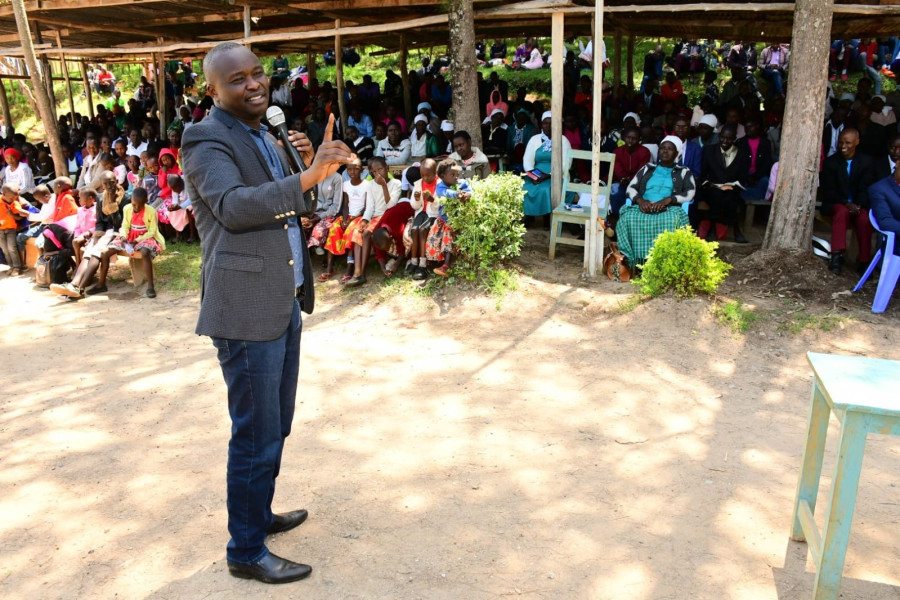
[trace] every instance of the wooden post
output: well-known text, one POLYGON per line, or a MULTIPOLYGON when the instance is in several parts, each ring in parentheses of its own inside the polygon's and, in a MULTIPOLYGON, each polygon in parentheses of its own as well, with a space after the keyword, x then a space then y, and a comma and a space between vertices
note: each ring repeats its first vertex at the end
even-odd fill
POLYGON ((412 131, 413 127, 413 111, 411 103, 409 85, 408 58, 408 52, 407 39, 405 34, 400 34, 400 65, 402 84, 404 113, 409 130, 412 131))
MULTIPOLYGON (((52 75, 52 68, 50 62, 45 55, 41 54, 40 65, 43 79, 50 101, 50 106, 53 117, 53 122, 57 123, 56 106, 56 100, 53 86, 52 75)), ((32 25, 34 30, 36 43, 40 46, 44 45, 39 23, 35 21, 32 25)))
MULTIPOLYGON (((592 100, 593 105, 592 114, 591 204, 590 215, 586 229, 585 252, 584 262, 590 277, 596 276, 602 263, 603 243, 603 232, 599 225, 600 156, 601 152, 602 84, 601 76, 602 70, 602 56, 600 43, 603 39, 603 12, 604 0, 595 0, 595 7, 593 23, 593 38, 594 42, 593 65, 594 70, 592 100)), ((607 197, 607 206, 610 201, 607 197)))
POLYGON ((635 36, 632 34, 628 36, 627 47, 626 67, 627 79, 627 85, 629 89, 634 89, 634 58, 635 36))
POLYGON ((311 81, 316 78, 316 54, 313 50, 308 50, 306 56, 306 63, 308 75, 308 81, 311 81))
POLYGON ((338 106, 340 114, 340 135, 344 137, 346 130, 348 117, 345 103, 344 90, 344 79, 342 59, 342 50, 340 29, 341 27, 341 19, 335 19, 335 29, 337 33, 335 37, 335 54, 336 80, 338 100, 338 106))
POLYGON ((69 101, 71 116, 74 120, 75 110, 75 104, 70 81, 68 65, 66 61, 61 42, 61 36, 58 30, 55 33, 57 45, 60 51, 60 61, 66 86, 67 93, 69 101))
POLYGON ((244 33, 244 38, 249 38, 251 35, 251 9, 249 5, 244 5, 243 19, 244 33))
MULTIPOLYGON (((165 68, 165 62, 164 55, 161 51, 158 55, 158 105, 160 125, 160 140, 166 140, 167 118, 167 113, 166 82, 167 76, 165 68)), ((158 41, 162 46, 162 37, 158 41)))
POLYGON ((68 166, 64 156, 56 124, 50 104, 50 100, 38 69, 29 26, 23 0, 11 0, 12 5, 26 63, 30 72, 41 120, 43 121, 46 136, 54 163, 55 173, 60 174, 67 174, 68 166))
POLYGON ((622 51, 622 34, 621 30, 617 29, 614 35, 614 45, 613 68, 614 72, 613 79, 613 85, 615 89, 621 83, 622 51))
POLYGON ((81 60, 80 64, 82 76, 82 80, 85 94, 87 101, 89 118, 92 122, 95 118, 95 114, 92 96, 92 91, 88 77, 87 68, 87 64, 81 60))
MULTIPOLYGON (((554 210, 562 201, 563 183, 567 176, 564 170, 563 143, 563 117, 564 61, 559 59, 565 55, 564 38, 564 12, 552 12, 551 23, 551 53, 554 58, 551 64, 551 83, 553 92, 551 98, 552 127, 551 132, 551 205, 554 210)), ((599 51, 599 47, 595 42, 594 47, 595 54, 599 51)))
POLYGON ((792 62, 788 77, 788 89, 803 92, 788 94, 783 124, 782 148, 790 150, 782 153, 770 218, 763 243, 762 249, 810 248, 813 224, 821 147, 821 135, 827 86, 827 74, 834 0, 796 0, 791 45, 792 62))
POLYGON ((2 108, 2 114, 4 119, 4 123, 8 130, 13 124, 7 96, 7 92, 5 86, 5 82, 0 78, 0 108, 2 108))

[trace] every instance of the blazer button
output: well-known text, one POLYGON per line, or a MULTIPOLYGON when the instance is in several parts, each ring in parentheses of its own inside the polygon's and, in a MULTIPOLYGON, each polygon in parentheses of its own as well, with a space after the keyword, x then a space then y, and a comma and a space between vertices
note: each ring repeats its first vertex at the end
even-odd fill
POLYGON ((288 264, 291 266, 295 265, 294 264, 294 260, 292 259, 288 261, 288 264))
POLYGON ((286 223, 283 227, 286 231, 289 227, 286 223))

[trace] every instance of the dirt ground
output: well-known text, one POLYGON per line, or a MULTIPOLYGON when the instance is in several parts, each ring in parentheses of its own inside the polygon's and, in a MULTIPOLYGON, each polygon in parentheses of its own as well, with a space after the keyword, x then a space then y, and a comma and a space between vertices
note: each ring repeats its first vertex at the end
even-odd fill
MULTIPOLYGON (((860 297, 844 294, 854 278, 833 279, 821 263, 819 295, 780 293, 777 285, 730 280, 724 291, 764 317, 743 335, 719 324, 708 299, 658 299, 633 307, 631 285, 581 279, 578 250, 563 250, 552 264, 546 259, 546 234, 530 231, 518 290, 498 301, 470 292, 435 298, 378 292, 378 276, 359 292, 345 293, 335 281, 320 286, 317 312, 305 319, 300 393, 275 500, 276 511, 308 507, 311 519, 298 529, 269 539, 273 552, 314 566, 310 580, 276 587, 231 578, 225 565, 226 521, 224 474, 229 425, 220 371, 210 342, 193 334, 198 294, 174 294, 161 287, 152 301, 120 282, 109 294, 72 304, 0 272, 0 299, 5 325, 0 331, 4 368, 0 395, 0 597, 12 599, 138 598, 469 599, 512 597, 551 599, 803 599, 811 597, 813 570, 804 544, 790 542, 791 513, 808 413, 811 377, 806 351, 900 359, 900 299, 883 316, 869 313, 874 283, 860 297)), ((843 581, 843 599, 900 600, 900 438, 869 437, 843 581)), ((837 428, 832 421, 821 495, 829 490, 837 428)))

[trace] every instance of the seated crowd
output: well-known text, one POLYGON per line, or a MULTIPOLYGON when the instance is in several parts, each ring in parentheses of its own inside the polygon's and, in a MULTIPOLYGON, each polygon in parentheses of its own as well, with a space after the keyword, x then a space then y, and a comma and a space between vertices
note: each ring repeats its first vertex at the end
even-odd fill
MULTIPOLYGON (((552 119, 563 120, 564 178, 586 182, 590 177, 590 163, 571 159, 570 149, 590 149, 593 82, 583 69, 589 68, 590 43, 564 56, 563 115, 554 115, 523 87, 512 93, 497 71, 478 72, 482 149, 447 119, 454 91, 443 76, 441 59, 410 72, 409 101, 416 111, 408 122, 402 113, 404 88, 399 76, 388 69, 382 86, 368 74, 358 83, 346 81, 347 128, 340 131, 337 87, 311 79, 280 54, 273 65, 269 103, 282 107, 292 129, 305 132, 315 147, 322 143, 330 122, 359 158, 319 185, 316 212, 301 219, 309 245, 324 261, 319 281, 326 281, 342 268, 341 284, 364 285, 371 253, 386 277, 401 272, 418 280, 447 275, 454 258, 453 234, 441 201, 447 197, 469 198, 469 180, 504 170, 523 174, 526 225, 541 217, 546 228, 551 223, 552 119)), ((602 82, 601 150, 615 155, 614 169, 601 169, 601 177, 610 187, 607 223, 629 265, 642 264, 659 232, 690 224, 703 239, 747 242, 739 220, 743 204, 771 201, 777 175, 790 48, 774 42, 757 51, 756 44, 681 41, 668 57, 661 46, 647 54, 639 88, 602 82), (696 79, 704 96, 692 105, 682 82, 696 79), (728 69, 731 76, 720 89, 716 71, 728 69)), ((106 292, 108 267, 121 254, 140 260, 149 297, 155 297, 153 262, 170 241, 193 242, 197 235, 181 169, 181 134, 208 114, 213 98, 197 92, 189 61, 166 76, 168 130, 161 137, 157 98, 148 72, 126 102, 105 69, 97 70, 95 91, 110 94, 93 119, 77 114, 58 118, 68 172, 57 175, 47 147, 30 144, 8 126, 3 155, 0 247, 13 275, 24 272, 25 248, 30 243, 45 252, 69 256, 71 275, 55 276, 50 289, 71 299, 106 292)), ((857 40, 855 59, 845 62, 852 46, 847 42, 831 59, 863 73, 854 94, 829 95, 823 132, 821 183, 822 213, 832 221, 832 270, 840 272, 848 227, 858 228, 860 269, 871 259, 870 205, 882 221, 894 214, 874 206, 868 187, 892 175, 900 150, 895 106, 900 106, 900 92, 880 96, 881 74, 892 67, 880 50, 883 41, 857 40)), ((480 46, 480 61, 521 68, 543 56, 531 38, 514 61, 507 58, 505 40, 480 46)), ((888 200, 900 207, 896 183, 888 200)))

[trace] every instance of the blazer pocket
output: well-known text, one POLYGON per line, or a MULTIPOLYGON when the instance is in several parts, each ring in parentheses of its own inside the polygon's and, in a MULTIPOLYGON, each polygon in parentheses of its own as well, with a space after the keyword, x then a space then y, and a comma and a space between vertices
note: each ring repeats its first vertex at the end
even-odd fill
POLYGON ((215 253, 214 267, 221 269, 258 273, 263 271, 264 265, 264 259, 262 256, 219 251, 215 253))

